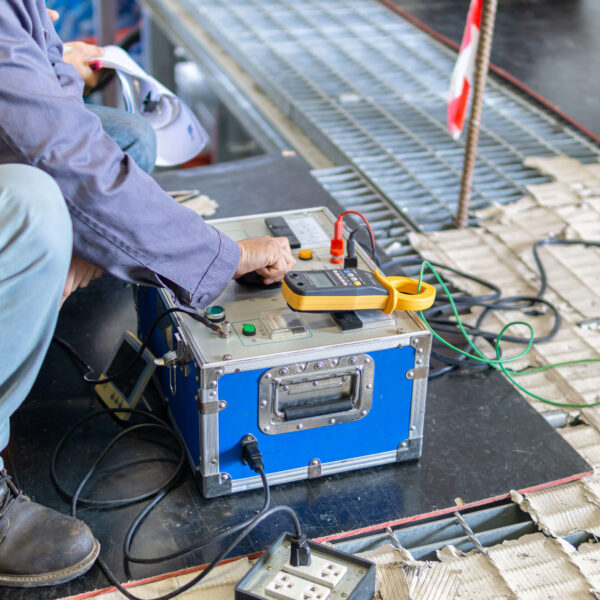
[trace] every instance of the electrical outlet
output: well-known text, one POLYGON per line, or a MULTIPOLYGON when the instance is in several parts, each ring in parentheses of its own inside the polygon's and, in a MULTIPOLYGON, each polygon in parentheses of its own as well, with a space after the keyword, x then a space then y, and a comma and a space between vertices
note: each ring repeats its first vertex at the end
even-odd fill
POLYGON ((307 541, 311 554, 311 565, 295 567, 290 564, 290 555, 293 538, 291 534, 283 534, 260 558, 235 588, 235 600, 371 600, 375 592, 375 566, 372 562, 315 542, 307 541))
POLYGON ((348 570, 347 567, 325 557, 312 555, 310 566, 293 566, 288 562, 282 569, 287 572, 309 580, 321 585, 324 585, 333 590, 348 570))
POLYGON ((326 587, 296 576, 280 571, 266 587, 265 591, 267 595, 284 600, 326 600, 330 594, 330 590, 326 587))

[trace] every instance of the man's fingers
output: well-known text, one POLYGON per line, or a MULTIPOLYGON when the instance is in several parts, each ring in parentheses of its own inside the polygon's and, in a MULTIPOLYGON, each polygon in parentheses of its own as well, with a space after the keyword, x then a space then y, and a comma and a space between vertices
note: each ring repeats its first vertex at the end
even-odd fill
POLYGON ((264 268, 258 270, 257 272, 264 278, 265 284, 269 284, 278 281, 282 280, 287 272, 287 263, 282 259, 278 259, 274 264, 264 268))
POLYGON ((75 274, 73 268, 71 267, 68 272, 67 278, 63 292, 61 306, 64 302, 73 291, 74 279, 75 274))
POLYGON ((289 271, 296 263, 296 260, 290 252, 290 255, 286 257, 287 270, 289 271))
POLYGON ((99 46, 94 45, 90 44, 83 44, 81 48, 82 55, 85 59, 89 59, 98 57, 104 55, 104 50, 99 46))
POLYGON ((64 289, 62 302, 72 293, 79 288, 87 287, 87 286, 91 281, 100 277, 103 273, 102 269, 78 257, 74 256, 72 259, 64 289))
POLYGON ((261 238, 251 238, 238 242, 241 250, 240 261, 234 277, 238 277, 252 271, 256 271, 265 278, 266 284, 281 280, 287 272, 295 263, 289 244, 288 239, 284 237, 280 238, 263 237, 261 238))
POLYGON ((72 41, 70 42, 65 42, 65 45, 71 47, 73 55, 78 58, 84 60, 104 55, 104 49, 101 47, 94 44, 89 44, 85 42, 77 41, 72 41))
POLYGON ((58 20, 59 18, 59 13, 55 10, 51 9, 47 9, 47 12, 51 21, 54 22, 58 20))
POLYGON ((278 247, 278 253, 273 264, 267 266, 269 277, 277 281, 281 280, 290 269, 296 262, 291 250, 288 238, 285 237, 273 238, 278 247))
POLYGON ((291 254, 291 249, 288 238, 286 237, 276 237, 274 239, 278 245, 282 248, 282 250, 286 251, 291 254))
POLYGON ((91 281, 99 278, 104 273, 101 269, 90 264, 89 263, 89 267, 84 270, 81 275, 81 279, 77 283, 77 288, 83 288, 88 286, 91 281))
POLYGON ((272 283, 276 281, 281 281, 289 269, 295 262, 291 250, 288 239, 284 237, 273 238, 275 245, 275 253, 271 260, 271 262, 262 269, 263 273, 261 273, 265 279, 265 283, 272 283))
POLYGON ((85 283, 79 287, 87 287, 88 284, 92 281, 97 279, 101 277, 103 273, 103 270, 98 268, 94 266, 94 267, 89 270, 86 274, 85 283))
POLYGON ((293 255, 289 242, 288 238, 282 237, 284 238, 275 238, 278 243, 280 247, 282 252, 282 256, 286 264, 286 272, 288 271, 296 264, 296 260, 293 255))
POLYGON ((93 271, 88 270, 82 274, 77 286, 79 288, 86 288, 92 279, 93 271))

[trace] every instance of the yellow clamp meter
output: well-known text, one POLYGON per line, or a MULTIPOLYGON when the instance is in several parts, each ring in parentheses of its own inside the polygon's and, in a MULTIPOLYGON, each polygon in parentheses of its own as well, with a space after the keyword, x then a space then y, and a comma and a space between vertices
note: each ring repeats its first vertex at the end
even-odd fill
POLYGON ((354 268, 332 269, 288 272, 283 281, 282 292, 285 300, 292 309, 299 311, 345 311, 369 309, 380 309, 389 314, 396 309, 414 311, 424 310, 432 306, 436 292, 435 287, 422 281, 420 292, 418 280, 406 277, 397 276, 385 277, 377 268, 374 273, 354 268))

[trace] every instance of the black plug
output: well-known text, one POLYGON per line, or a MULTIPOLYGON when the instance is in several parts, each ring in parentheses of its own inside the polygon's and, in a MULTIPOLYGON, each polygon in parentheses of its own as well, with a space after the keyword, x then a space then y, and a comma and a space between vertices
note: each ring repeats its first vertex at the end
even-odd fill
POLYGON ((358 231, 358 229, 352 232, 349 237, 347 243, 347 253, 344 259, 344 268, 357 268, 358 264, 358 260, 355 254, 355 236, 358 231))
POLYGON ((311 562, 311 551, 307 539, 303 537, 296 537, 294 536, 291 541, 290 562, 291 566, 297 567, 298 566, 310 566, 311 562))
POLYGON ((264 471, 264 465, 261 454, 258 448, 258 444, 256 439, 252 434, 248 434, 241 440, 242 454, 242 462, 250 466, 251 469, 256 472, 264 471))
POLYGON ((358 260, 357 257, 353 256, 346 256, 344 259, 344 268, 346 269, 353 268, 357 268, 358 264, 358 260))

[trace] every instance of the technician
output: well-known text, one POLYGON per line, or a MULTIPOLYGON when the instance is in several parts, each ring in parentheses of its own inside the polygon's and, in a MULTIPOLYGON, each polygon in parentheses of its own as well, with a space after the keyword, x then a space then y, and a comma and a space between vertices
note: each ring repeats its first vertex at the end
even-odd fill
MULTIPOLYGON (((295 262, 286 238, 257 238, 235 242, 205 223, 197 214, 173 201, 102 129, 99 119, 87 110, 82 101, 82 79, 62 58, 63 48, 46 11, 44 0, 6 0, 0 15, 0 451, 8 445, 9 418, 24 400, 38 372, 53 333, 60 305, 66 296, 105 271, 123 280, 167 288, 177 304, 193 308, 205 306, 216 298, 231 279, 256 269, 268 283, 282 278, 295 262)), ((0 461, 0 585, 19 586, 53 585, 70 580, 91 567, 99 551, 98 543, 83 523, 38 504, 22 495, 5 471, 0 461)))

